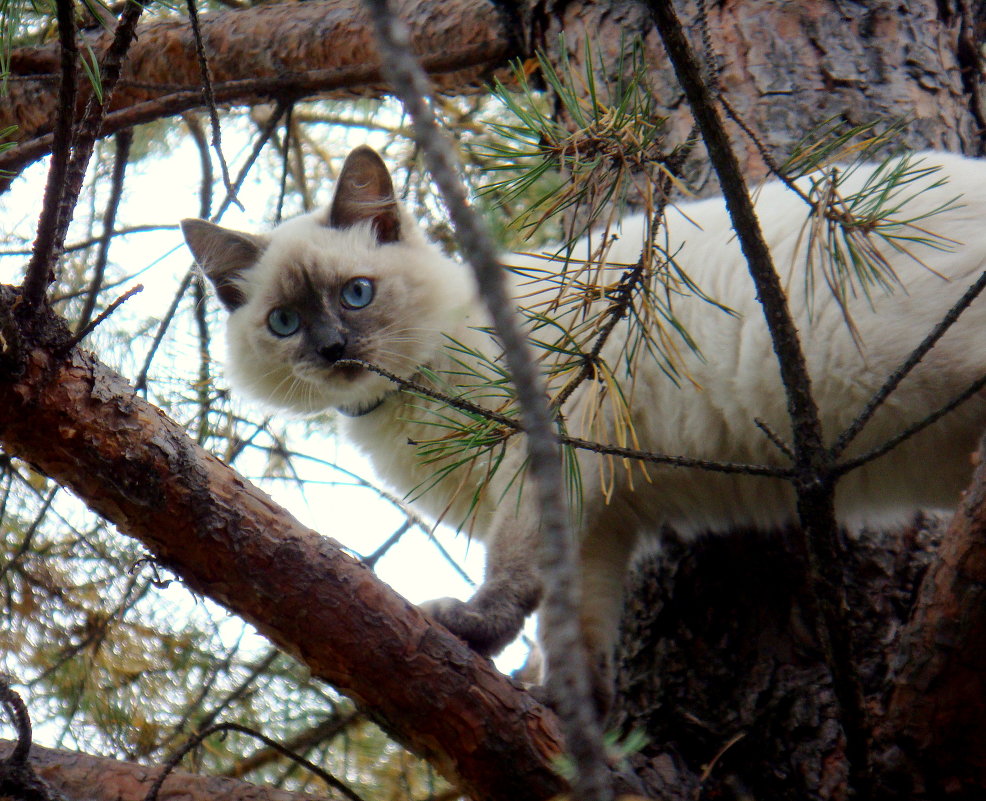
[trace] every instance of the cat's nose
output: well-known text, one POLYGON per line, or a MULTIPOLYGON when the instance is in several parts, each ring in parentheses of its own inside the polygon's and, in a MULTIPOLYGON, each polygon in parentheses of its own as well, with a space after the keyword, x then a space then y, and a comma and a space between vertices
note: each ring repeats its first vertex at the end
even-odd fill
POLYGON ((329 364, 333 364, 344 357, 347 343, 347 339, 345 335, 339 334, 330 341, 324 343, 319 347, 318 352, 321 358, 329 364))

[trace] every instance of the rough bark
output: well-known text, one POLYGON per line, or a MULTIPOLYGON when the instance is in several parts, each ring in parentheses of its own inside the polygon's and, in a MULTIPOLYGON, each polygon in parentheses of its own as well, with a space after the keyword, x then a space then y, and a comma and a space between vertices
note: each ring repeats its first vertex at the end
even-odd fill
MULTIPOLYGON (((430 759, 439 770, 478 799, 545 799, 563 788, 550 763, 562 750, 555 717, 455 638, 390 589, 330 539, 305 528, 267 496, 192 441, 182 428, 136 395, 128 383, 89 354, 77 349, 60 358, 57 335, 47 347, 21 342, 22 373, 0 380, 0 441, 6 454, 23 459, 70 490, 127 534, 141 540, 160 563, 176 573, 189 588, 210 597, 244 619, 358 704, 398 741, 430 759)), ((0 307, 11 307, 15 293, 0 286, 0 307)), ((47 332, 58 326, 54 318, 40 330, 47 332)))
POLYGON ((893 683, 885 718, 878 732, 887 764, 905 775, 927 770, 928 784, 950 790, 962 787, 986 788, 986 633, 986 468, 979 466, 975 481, 945 535, 934 565, 921 587, 912 616, 902 632, 901 645, 895 657, 893 683))
MULTIPOLYGON (((201 28, 218 104, 254 105, 275 100, 311 97, 379 96, 384 93, 372 31, 360 0, 315 0, 311 2, 262 5, 252 9, 225 11, 202 17, 201 28)), ((412 44, 439 91, 462 93, 480 90, 492 71, 505 65, 509 58, 519 55, 510 19, 490 0, 452 0, 438 4, 424 0, 402 0, 397 8, 412 30, 412 44)), ((191 28, 185 19, 164 19, 142 25, 101 131, 102 135, 204 105, 200 73, 191 28)), ((19 49, 12 52, 8 93, 0 102, 0 129, 17 124, 15 140, 22 144, 0 156, 0 169, 17 170, 48 152, 56 110, 59 61, 58 42, 19 49)), ((89 44, 98 55, 108 46, 110 34, 89 35, 89 44)), ((88 98, 90 85, 80 69, 80 110, 88 98)))
MULTIPOLYGON (((69 801, 143 801, 163 768, 92 756, 75 752, 45 748, 35 745, 31 747, 30 763, 38 775, 53 789, 59 792, 69 801)), ((325 797, 263 787, 239 780, 217 777, 202 776, 174 770, 165 781, 158 794, 159 801, 213 801, 220 798, 226 801, 316 801, 325 797)), ((0 740, 0 760, 7 759, 15 744, 0 740)))
MULTIPOLYGON (((651 560, 635 576, 624 621, 622 666, 619 681, 619 727, 644 730, 649 743, 633 762, 649 789, 660 799, 711 798, 746 797, 796 801, 845 798, 846 763, 837 707, 822 653, 813 630, 804 558, 799 551, 797 531, 774 535, 748 531, 686 545, 671 539, 660 558, 651 560), (662 667, 656 680, 655 662, 662 667)), ((866 532, 849 543, 850 562, 846 570, 853 650, 868 710, 874 724, 885 716, 901 634, 916 603, 918 586, 935 557, 944 527, 942 521, 922 520, 914 526, 898 532, 866 532)), ((911 793, 928 762, 908 776, 884 760, 878 766, 879 797, 942 798, 946 795, 911 793), (897 796, 904 783, 909 791, 897 796)), ((887 732, 886 749, 895 747, 897 732, 887 732)))
MULTIPOLYGON (((831 0, 726 0, 707 3, 715 66, 723 92, 743 120, 759 134, 768 151, 781 161, 810 130, 833 118, 852 125, 879 120, 908 120, 896 146, 918 150, 931 148, 982 156, 986 149, 979 85, 981 68, 977 46, 986 14, 982 4, 921 0, 848 3, 831 0)), ((586 53, 590 52, 598 83, 618 78, 635 35, 643 39, 650 85, 666 118, 669 143, 681 143, 692 127, 691 113, 643 4, 588 0, 562 3, 525 2, 526 40, 547 52, 553 63, 559 63, 562 32, 575 69, 582 71, 586 53)), ((765 168, 756 145, 732 122, 728 123, 739 160, 749 178, 763 176, 765 168)), ((704 52, 697 1, 675 2, 694 49, 704 52)), ((700 145, 689 164, 689 176, 705 194, 716 191, 704 152, 700 145)))

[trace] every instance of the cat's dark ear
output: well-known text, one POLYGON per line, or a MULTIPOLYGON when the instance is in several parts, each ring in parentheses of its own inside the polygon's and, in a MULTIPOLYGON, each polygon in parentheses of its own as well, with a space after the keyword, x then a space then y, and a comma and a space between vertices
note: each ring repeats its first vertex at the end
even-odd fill
POLYGON ((187 244, 195 259, 215 287, 218 297, 227 310, 232 311, 242 305, 246 299, 235 281, 243 272, 253 266, 267 245, 267 240, 262 237, 228 229, 201 219, 190 218, 181 221, 181 229, 187 244))
POLYGON ((329 214, 328 226, 338 228, 346 228, 371 219, 379 244, 385 244, 400 240, 400 218, 391 176, 380 156, 369 146, 360 146, 352 151, 346 159, 342 168, 329 214))

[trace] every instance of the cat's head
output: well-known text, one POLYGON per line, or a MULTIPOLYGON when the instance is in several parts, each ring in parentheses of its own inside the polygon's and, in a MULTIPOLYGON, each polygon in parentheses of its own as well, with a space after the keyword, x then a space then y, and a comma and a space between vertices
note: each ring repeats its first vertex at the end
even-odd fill
POLYGON ((236 386, 264 403, 305 414, 336 407, 350 414, 364 413, 397 388, 392 382, 363 368, 337 363, 357 358, 409 379, 445 345, 444 333, 453 330, 471 307, 474 289, 469 271, 442 256, 421 234, 395 198, 391 177, 379 156, 369 147, 359 147, 347 156, 329 208, 285 222, 268 234, 256 235, 229 230, 203 220, 189 219, 181 223, 186 242, 228 313, 229 373, 236 386))

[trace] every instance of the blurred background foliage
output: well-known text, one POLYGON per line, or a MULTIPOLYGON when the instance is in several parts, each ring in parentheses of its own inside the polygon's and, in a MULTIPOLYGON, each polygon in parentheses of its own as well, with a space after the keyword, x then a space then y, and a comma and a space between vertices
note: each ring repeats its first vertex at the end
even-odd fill
MULTIPOLYGON (((230 395, 224 371, 220 308, 195 271, 175 225, 181 216, 216 216, 229 226, 256 230, 328 202, 332 181, 350 147, 369 141, 392 164, 397 191, 430 236, 452 250, 451 231, 422 172, 399 109, 392 101, 353 100, 221 110, 224 155, 245 211, 228 201, 205 113, 159 121, 98 143, 74 218, 54 294, 56 310, 74 327, 93 318, 139 282, 145 288, 96 327, 85 344, 208 448, 278 498, 313 527, 346 541, 347 534, 360 534, 354 552, 373 561, 393 583, 410 558, 470 591, 467 571, 476 574, 479 552, 446 530, 431 534, 404 505, 337 460, 353 462, 333 440, 331 417, 308 420, 270 419, 264 411, 230 395), (348 515, 325 511, 350 506, 348 515)), ((455 797, 429 767, 397 746, 341 697, 218 606, 188 591, 130 540, 23 462, 0 455, 0 668, 10 674, 29 705, 38 744, 151 763, 162 763, 194 733, 216 722, 236 722, 256 729, 323 767, 367 800, 455 797)), ((211 737, 181 764, 181 768, 335 796, 322 781, 244 734, 211 737)), ((19 284, 31 250, 46 164, 27 169, 0 203, 0 281, 19 284)), ((488 166, 487 148, 465 146, 488 141, 503 106, 488 96, 437 100, 446 127, 461 147, 467 180, 476 191, 488 166)), ((53 38, 53 3, 0 0, 0 71, 13 48, 53 38)), ((526 201, 516 194, 501 204, 495 190, 478 201, 506 247, 522 244, 522 233, 507 224, 513 211, 526 201)), ((95 27, 99 11, 79 5, 79 27, 95 27)), ((155 3, 145 16, 179 13, 155 3)), ((204 2, 202 12, 224 5, 204 2)))

